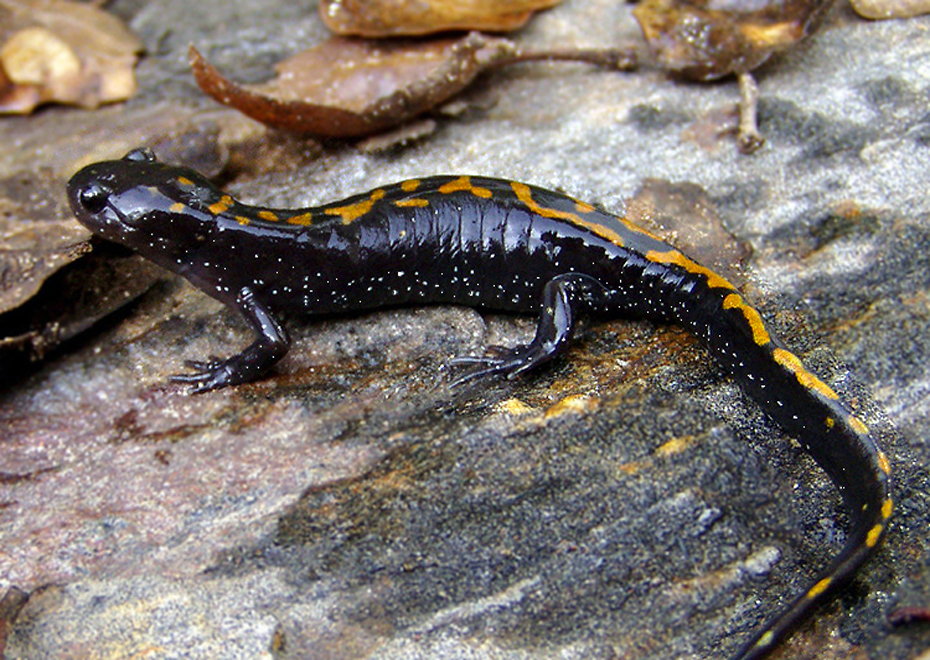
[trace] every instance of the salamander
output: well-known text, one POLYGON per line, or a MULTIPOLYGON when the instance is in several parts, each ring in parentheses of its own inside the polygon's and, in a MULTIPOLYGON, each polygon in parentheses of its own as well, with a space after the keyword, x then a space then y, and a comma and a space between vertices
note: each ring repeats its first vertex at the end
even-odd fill
POLYGON ((771 331, 758 312, 729 281, 633 223, 565 195, 517 182, 474 176, 433 176, 405 181, 315 208, 284 210, 242 204, 193 170, 159 163, 149 149, 135 149, 119 160, 99 162, 81 169, 68 183, 69 202, 78 220, 103 238, 120 243, 182 277, 242 315, 256 337, 244 350, 226 359, 189 363, 193 371, 173 377, 197 393, 247 382, 263 376, 289 349, 289 339, 279 317, 285 314, 312 316, 403 304, 448 303, 538 315, 535 335, 529 343, 465 359, 474 377, 522 374, 564 353, 581 315, 636 317, 686 326, 777 424, 794 437, 836 484, 849 513, 850 527, 844 548, 787 607, 747 640, 733 657, 740 660, 762 658, 805 617, 857 571, 884 538, 892 512, 890 466, 866 425, 842 404, 833 389, 806 368, 771 331))

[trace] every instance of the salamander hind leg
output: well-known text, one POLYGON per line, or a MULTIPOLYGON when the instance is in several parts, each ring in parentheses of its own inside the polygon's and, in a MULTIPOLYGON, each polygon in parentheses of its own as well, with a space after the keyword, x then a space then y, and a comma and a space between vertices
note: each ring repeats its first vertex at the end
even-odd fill
POLYGON ((450 364, 456 366, 467 365, 472 369, 455 380, 454 385, 493 375, 503 375, 512 378, 547 362, 561 354, 566 350, 572 337, 580 314, 601 309, 607 300, 607 289, 595 279, 586 275, 570 273, 553 278, 544 287, 541 308, 534 338, 531 342, 513 347, 491 346, 484 356, 465 356, 453 359, 450 364))
POLYGON ((193 373, 174 375, 171 381, 191 385, 191 393, 198 393, 252 381, 267 371, 285 355, 290 345, 289 337, 277 320, 264 306, 255 299, 254 291, 245 286, 238 294, 235 305, 257 336, 256 340, 240 353, 224 360, 198 361, 187 361, 186 364, 193 369, 193 373))

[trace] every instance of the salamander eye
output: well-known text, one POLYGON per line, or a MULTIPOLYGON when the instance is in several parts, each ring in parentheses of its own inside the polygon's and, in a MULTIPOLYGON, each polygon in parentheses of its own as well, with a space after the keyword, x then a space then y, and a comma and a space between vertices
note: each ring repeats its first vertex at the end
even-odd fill
POLYGON ((104 209, 107 203, 110 192, 102 186, 96 183, 91 183, 79 192, 79 200, 84 209, 93 214, 98 213, 104 209))

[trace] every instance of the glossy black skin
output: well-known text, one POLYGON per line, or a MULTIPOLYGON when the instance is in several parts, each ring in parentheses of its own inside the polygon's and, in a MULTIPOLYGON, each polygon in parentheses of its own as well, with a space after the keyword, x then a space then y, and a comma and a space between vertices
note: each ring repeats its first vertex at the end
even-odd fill
POLYGON ((394 305, 444 302, 540 315, 536 335, 529 344, 459 361, 474 365, 470 377, 498 374, 513 376, 561 354, 572 337, 578 315, 629 316, 682 324, 700 337, 714 356, 777 423, 796 438, 837 484, 849 512, 851 528, 846 545, 834 562, 816 577, 813 586, 751 638, 734 657, 743 660, 762 657, 836 587, 848 580, 877 546, 886 531, 891 511, 889 465, 864 426, 844 408, 830 389, 810 373, 775 339, 731 284, 634 225, 554 192, 498 179, 445 176, 393 185, 315 209, 273 210, 239 204, 194 171, 159 164, 150 151, 133 150, 123 160, 95 163, 78 172, 68 184, 69 199, 77 219, 101 236, 125 245, 184 277, 210 295, 239 310, 258 338, 242 352, 223 361, 191 363, 195 372, 174 377, 199 392, 250 381, 264 373, 288 351, 289 340, 277 317, 282 313, 324 314, 394 305))

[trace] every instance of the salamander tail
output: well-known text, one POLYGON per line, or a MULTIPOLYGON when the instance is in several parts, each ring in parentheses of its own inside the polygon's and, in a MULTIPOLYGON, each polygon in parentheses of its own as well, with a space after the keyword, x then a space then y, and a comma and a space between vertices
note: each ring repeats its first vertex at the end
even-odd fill
POLYGON ((786 638, 795 627, 809 616, 812 610, 832 596, 839 588, 848 583, 857 571, 875 551, 887 531, 888 523, 892 511, 892 502, 889 491, 890 481, 886 479, 875 483, 873 491, 877 496, 864 505, 856 518, 845 547, 832 563, 815 577, 811 585, 786 608, 763 627, 733 656, 733 660, 758 660, 768 655, 778 643, 786 638))

